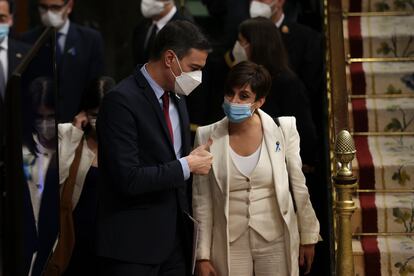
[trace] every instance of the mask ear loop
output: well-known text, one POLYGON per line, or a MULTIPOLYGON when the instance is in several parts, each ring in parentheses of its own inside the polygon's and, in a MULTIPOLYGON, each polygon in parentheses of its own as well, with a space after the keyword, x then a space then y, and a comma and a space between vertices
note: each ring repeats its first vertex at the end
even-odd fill
MULTIPOLYGON (((180 76, 183 72, 183 71, 181 67, 180 63, 176 54, 173 52, 175 58, 178 64, 179 68, 181 72, 180 76)), ((177 77, 172 70, 170 66, 170 70, 174 77, 177 78, 177 77)))

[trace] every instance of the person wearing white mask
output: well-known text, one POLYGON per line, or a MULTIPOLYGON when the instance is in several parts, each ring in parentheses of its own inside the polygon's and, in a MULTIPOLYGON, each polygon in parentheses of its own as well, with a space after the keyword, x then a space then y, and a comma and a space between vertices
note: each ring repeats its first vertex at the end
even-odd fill
POLYGON ((60 122, 70 122, 77 113, 82 99, 82 94, 90 81, 104 73, 104 46, 102 36, 96 30, 78 25, 69 19, 74 7, 74 0, 37 0, 37 6, 42 25, 22 35, 21 39, 27 43, 34 44, 41 34, 45 27, 55 27, 57 32, 56 51, 56 58, 59 80, 59 106, 60 122))
POLYGON ((185 20, 192 21, 192 19, 181 13, 177 8, 173 0, 142 0, 140 4, 140 10, 143 17, 139 22, 133 31, 132 46, 132 51, 134 62, 134 66, 138 64, 142 64, 148 60, 152 48, 156 34, 169 22, 176 20, 185 20))
POLYGON ((205 65, 211 44, 195 25, 187 21, 175 20, 162 28, 155 39, 152 53, 148 62, 137 67, 132 75, 123 80, 106 95, 99 112, 97 123, 99 146, 99 165, 102 181, 99 186, 99 198, 97 232, 97 253, 101 260, 99 275, 106 276, 144 276, 191 275, 192 220, 188 217, 191 185, 188 181, 191 174, 208 174, 213 159, 208 150, 208 143, 190 151, 191 145, 189 120, 185 99, 201 82, 201 70, 205 65))
MULTIPOLYGON (((25 55, 29 50, 30 46, 10 38, 9 33, 10 33, 10 29, 13 25, 14 3, 8 0, 0 0, 0 146, 3 142, 4 128, 3 124, 5 107, 4 105, 7 83, 13 72, 20 63, 25 55)), ((0 159, 2 155, 0 151, 0 159)), ((4 148, 1 145, 0 148, 4 148)))
POLYGON ((316 124, 322 127, 319 123, 323 121, 322 107, 324 94, 323 81, 324 77, 323 68, 323 47, 321 34, 306 26, 290 20, 286 17, 283 10, 286 0, 254 0, 250 2, 249 14, 251 18, 258 17, 265 17, 271 19, 275 25, 280 30, 285 47, 288 53, 290 66, 305 86, 308 92, 307 96, 311 101, 312 114, 316 124))
POLYGON ((69 231, 73 232, 75 237, 74 242, 59 240, 55 249, 56 252, 64 250, 69 257, 65 260, 67 264, 65 275, 97 275, 97 261, 95 251, 94 243, 97 207, 98 203, 97 192, 99 183, 98 174, 98 143, 96 131, 96 120, 103 97, 114 87, 115 81, 109 77, 102 76, 92 81, 82 99, 81 110, 75 117, 72 123, 63 123, 58 125, 58 132, 59 172, 61 196, 61 202, 67 202, 68 198, 71 203, 72 216, 70 216, 72 223, 60 225, 62 229, 66 225, 73 225, 69 231), (77 171, 73 185, 72 193, 64 193, 65 185, 70 185, 68 181, 70 174, 71 167, 77 165, 77 171), (74 161, 79 158, 78 162, 74 161))

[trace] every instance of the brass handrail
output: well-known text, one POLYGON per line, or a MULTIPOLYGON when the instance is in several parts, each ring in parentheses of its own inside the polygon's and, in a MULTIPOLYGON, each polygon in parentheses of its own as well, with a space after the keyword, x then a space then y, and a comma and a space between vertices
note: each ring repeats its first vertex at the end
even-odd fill
POLYGON ((414 193, 414 189, 357 189, 356 192, 359 193, 414 193))
POLYGON ((414 15, 414 11, 386 11, 382 12, 343 12, 343 18, 345 19, 348 17, 356 17, 360 16, 369 17, 388 16, 410 16, 414 15))
POLYGON ((352 135, 355 136, 414 136, 414 132, 352 132, 352 135))
POLYGON ((414 62, 414 57, 382 57, 362 58, 356 58, 348 57, 346 60, 347 64, 358 63, 367 62, 365 63, 374 62, 414 62))
POLYGON ((351 234, 355 237, 360 236, 414 236, 414 233, 412 232, 405 233, 401 232, 381 232, 377 233, 355 233, 351 234))
POLYGON ((358 95, 354 95, 350 93, 350 94, 348 97, 351 99, 384 99, 397 98, 395 99, 402 98, 414 98, 414 94, 405 93, 397 94, 374 94, 358 95))

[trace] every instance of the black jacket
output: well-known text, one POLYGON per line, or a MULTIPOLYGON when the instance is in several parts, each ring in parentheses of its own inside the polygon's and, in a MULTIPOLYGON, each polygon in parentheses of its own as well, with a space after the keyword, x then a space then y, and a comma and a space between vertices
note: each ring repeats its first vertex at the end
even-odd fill
MULTIPOLYGON (((134 263, 149 264, 159 264, 167 258, 173 247, 177 228, 177 222, 182 220, 185 212, 189 210, 187 192, 188 185, 184 178, 180 162, 176 158, 162 110, 154 92, 140 71, 139 65, 133 74, 121 82, 110 92, 105 96, 100 111, 97 124, 99 144, 99 164, 102 180, 99 190, 99 206, 97 228, 97 248, 98 256, 134 263)), ((184 98, 171 97, 175 102, 179 114, 182 133, 183 157, 190 152, 190 138, 189 121, 184 98)))

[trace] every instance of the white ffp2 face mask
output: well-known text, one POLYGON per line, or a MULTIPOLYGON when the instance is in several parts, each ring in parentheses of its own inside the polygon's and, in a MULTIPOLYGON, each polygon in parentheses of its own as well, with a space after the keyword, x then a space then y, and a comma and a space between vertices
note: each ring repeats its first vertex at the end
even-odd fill
POLYGON ((181 73, 179 76, 176 76, 170 67, 171 72, 175 78, 175 85, 174 92, 178 94, 187 96, 198 86, 202 83, 202 71, 200 70, 189 72, 183 72, 179 61, 177 56, 175 54, 175 57, 179 66, 181 73))
POLYGON ((232 53, 232 54, 234 58, 234 64, 237 64, 243 61, 247 61, 248 59, 248 57, 245 48, 242 46, 241 45, 239 41, 236 41, 236 42, 233 48, 232 53))
POLYGON ((252 18, 259 17, 271 18, 272 14, 272 6, 268 4, 256 1, 252 1, 250 4, 250 10, 249 10, 251 19, 252 18))
POLYGON ((157 15, 161 14, 164 10, 164 8, 167 2, 163 2, 155 0, 142 0, 141 3, 141 11, 142 15, 146 18, 150 18, 157 15))
POLYGON ((41 15, 41 20, 44 26, 49 27, 53 27, 58 29, 64 25, 65 21, 65 20, 63 17, 64 10, 57 12, 53 12, 49 10, 45 12, 41 12, 40 17, 41 15))

